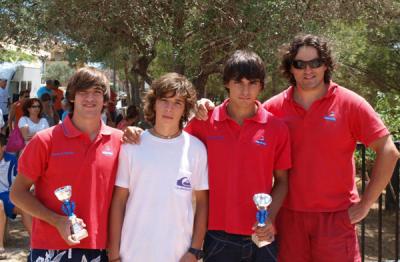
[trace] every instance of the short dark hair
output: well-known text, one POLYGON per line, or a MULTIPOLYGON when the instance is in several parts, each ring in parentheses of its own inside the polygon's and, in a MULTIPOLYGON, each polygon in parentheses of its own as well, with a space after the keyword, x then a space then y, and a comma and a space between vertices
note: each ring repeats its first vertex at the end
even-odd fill
POLYGON ((40 98, 41 101, 50 101, 51 99, 51 97, 49 93, 43 93, 40 98))
POLYGON ((54 80, 53 83, 55 87, 59 87, 60 85, 60 81, 58 80, 54 80))
POLYGON ((0 133, 0 146, 6 146, 7 144, 7 139, 6 135, 0 133))
POLYGON ((327 40, 315 35, 307 34, 298 34, 293 40, 290 44, 285 44, 281 47, 280 51, 281 55, 281 60, 280 71, 284 77, 288 79, 291 85, 296 85, 295 79, 291 71, 291 67, 296 56, 300 48, 304 46, 314 47, 317 50, 319 58, 322 60, 327 68, 324 75, 324 82, 329 83, 335 66, 327 40))
POLYGON ((100 71, 92 67, 85 67, 77 70, 74 74, 70 79, 67 85, 66 93, 66 97, 69 103, 71 108, 71 112, 75 111, 74 110, 74 103, 76 92, 88 89, 92 87, 97 87, 101 89, 103 93, 104 102, 108 102, 110 95, 110 89, 109 82, 106 76, 100 71))
POLYGON ((187 122, 190 115, 196 104, 196 91, 191 82, 184 76, 177 73, 167 73, 156 80, 152 82, 151 88, 146 95, 144 101, 144 114, 145 120, 154 126, 156 113, 155 112, 155 104, 157 99, 168 97, 172 97, 176 95, 184 97, 185 103, 185 108, 184 113, 180 121, 179 129, 182 129, 185 122, 187 122))
POLYGON ((41 102, 38 98, 29 98, 28 100, 23 103, 22 111, 23 109, 23 115, 29 117, 29 111, 28 109, 32 106, 34 102, 38 102, 40 106, 39 118, 40 118, 43 110, 43 106, 41 102))
POLYGON ((254 52, 246 50, 237 50, 229 57, 225 64, 223 74, 223 81, 225 85, 231 80, 235 80, 239 81, 243 78, 250 80, 254 80, 258 79, 260 82, 263 89, 266 72, 265 74, 265 67, 264 63, 260 57, 254 52))
POLYGON ((54 85, 54 80, 49 79, 45 81, 45 84, 48 85, 54 85))
POLYGON ((136 106, 135 105, 132 105, 128 106, 128 107, 126 111, 126 118, 129 119, 133 119, 137 117, 139 113, 136 106))

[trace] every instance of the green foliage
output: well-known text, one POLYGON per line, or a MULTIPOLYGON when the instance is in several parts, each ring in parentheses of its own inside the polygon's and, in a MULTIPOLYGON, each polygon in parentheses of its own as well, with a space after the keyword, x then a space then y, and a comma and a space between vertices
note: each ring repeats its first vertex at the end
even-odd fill
POLYGON ((34 55, 31 55, 21 51, 8 50, 4 49, 0 49, 0 62, 16 62, 20 61, 35 62, 38 60, 34 55))
POLYGON ((394 94, 378 92, 377 96, 377 100, 375 108, 376 110, 391 133, 395 141, 400 141, 400 94, 394 94))
POLYGON ((74 71, 69 65, 64 62, 52 62, 51 64, 47 65, 45 72, 43 76, 44 79, 55 79, 59 80, 62 85, 66 85, 67 82, 69 78, 73 75, 74 71))

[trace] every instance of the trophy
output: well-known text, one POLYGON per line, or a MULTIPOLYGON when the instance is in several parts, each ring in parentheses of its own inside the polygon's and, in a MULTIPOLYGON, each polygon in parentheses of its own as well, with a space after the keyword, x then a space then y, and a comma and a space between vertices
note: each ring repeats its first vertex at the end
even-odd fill
MULTIPOLYGON (((258 193, 253 196, 253 200, 258 210, 256 214, 256 216, 258 223, 258 227, 262 227, 266 226, 266 221, 268 217, 268 212, 267 207, 271 204, 272 200, 271 196, 268 194, 262 193, 258 193)), ((259 241, 256 235, 252 233, 252 239, 253 241, 259 248, 269 244, 272 243, 273 239, 270 241, 259 241)))
POLYGON ((75 204, 74 202, 70 200, 72 193, 72 188, 70 185, 66 185, 68 186, 61 187, 55 190, 54 192, 58 200, 62 201, 63 203, 61 210, 67 215, 72 224, 71 228, 72 238, 75 240, 79 241, 87 237, 88 233, 86 229, 84 229, 77 219, 76 215, 74 214, 75 204))

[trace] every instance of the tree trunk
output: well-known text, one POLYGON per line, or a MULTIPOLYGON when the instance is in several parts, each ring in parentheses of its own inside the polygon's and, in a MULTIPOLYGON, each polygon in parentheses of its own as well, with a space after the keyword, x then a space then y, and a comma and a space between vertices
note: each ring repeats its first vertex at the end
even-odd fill
POLYGON ((207 97, 206 88, 206 84, 208 79, 208 75, 201 74, 201 75, 197 77, 192 81, 197 91, 198 98, 202 98, 207 97))

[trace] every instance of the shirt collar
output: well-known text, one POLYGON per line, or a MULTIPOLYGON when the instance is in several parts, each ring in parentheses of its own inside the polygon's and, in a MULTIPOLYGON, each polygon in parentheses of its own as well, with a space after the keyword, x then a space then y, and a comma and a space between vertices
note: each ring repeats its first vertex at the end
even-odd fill
MULTIPOLYGON (((65 136, 73 138, 73 137, 77 137, 83 134, 83 132, 76 128, 72 122, 71 118, 69 113, 65 118, 61 125, 65 136)), ((101 123, 100 132, 98 132, 102 135, 106 135, 107 136, 111 135, 111 131, 110 127, 109 127, 102 122, 104 121, 99 120, 101 123)))
MULTIPOLYGON (((227 119, 231 119, 227 112, 227 106, 229 103, 229 99, 226 99, 223 103, 215 108, 212 114, 212 118, 216 121, 223 121, 227 119)), ((267 112, 263 107, 260 102, 256 100, 255 102, 257 106, 257 110, 255 115, 250 118, 249 118, 245 120, 250 120, 258 123, 262 123, 263 124, 267 122, 267 112)))

